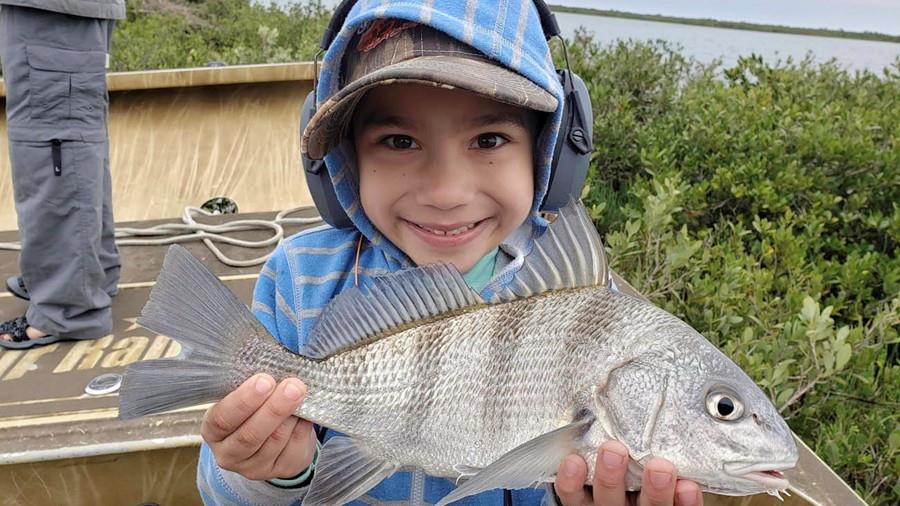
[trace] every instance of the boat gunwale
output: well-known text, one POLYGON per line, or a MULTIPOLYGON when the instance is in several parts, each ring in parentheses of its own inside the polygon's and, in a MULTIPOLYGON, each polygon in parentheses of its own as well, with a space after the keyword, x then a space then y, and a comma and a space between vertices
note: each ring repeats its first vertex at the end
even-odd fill
MULTIPOLYGON (((316 68, 315 62, 293 62, 287 63, 241 65, 229 65, 223 66, 116 72, 107 73, 107 89, 112 92, 193 87, 240 84, 267 83, 282 81, 299 81, 308 82, 313 80, 316 68)), ((5 82, 0 77, 0 97, 6 97, 5 82)))

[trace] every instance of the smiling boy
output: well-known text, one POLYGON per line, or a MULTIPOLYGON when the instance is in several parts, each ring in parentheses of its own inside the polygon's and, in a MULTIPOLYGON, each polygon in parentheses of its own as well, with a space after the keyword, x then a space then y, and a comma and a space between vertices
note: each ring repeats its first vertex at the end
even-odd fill
POLYGON ((450 90, 413 84, 396 84, 371 89, 357 108, 352 123, 352 135, 357 154, 361 205, 376 229, 418 265, 442 262, 453 263, 460 272, 467 273, 481 260, 495 258, 498 246, 525 222, 531 208, 533 192, 533 170, 532 157, 535 122, 527 111, 461 90, 450 90))
MULTIPOLYGON (((295 351, 305 342, 323 307, 338 293, 371 277, 416 265, 451 262, 486 300, 505 285, 519 268, 545 223, 538 211, 547 189, 554 143, 560 125, 563 95, 532 0, 445 2, 403 0, 396 2, 361 2, 352 9, 325 57, 318 91, 319 106, 304 133, 302 149, 313 159, 324 158, 339 201, 353 225, 347 228, 319 227, 286 239, 263 268, 254 294, 253 313, 281 343, 295 351)), ((291 415, 302 402, 306 386, 294 377, 277 384, 268 374, 253 377, 207 412, 201 430, 204 440, 198 474, 200 493, 207 504, 292 504, 301 501, 314 474, 319 451, 312 425, 291 415)), ((563 504, 625 505, 626 449, 619 443, 607 443, 598 454, 593 493, 583 488, 587 469, 581 457, 571 456, 561 463, 556 491, 563 504)), ((427 476, 418 470, 393 474, 351 504, 367 504, 400 501, 411 504, 434 503, 455 487, 451 480, 427 476)), ((655 458, 646 463, 640 504, 694 506, 702 503, 696 483, 678 482, 672 465, 655 458)), ((556 499, 541 488, 511 491, 493 490, 466 499, 466 504, 539 504, 556 499)))

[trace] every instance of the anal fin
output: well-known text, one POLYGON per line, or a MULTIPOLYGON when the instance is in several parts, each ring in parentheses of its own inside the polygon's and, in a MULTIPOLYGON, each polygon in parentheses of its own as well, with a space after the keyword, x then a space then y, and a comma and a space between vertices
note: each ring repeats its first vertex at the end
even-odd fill
POLYGON ((445 506, 450 503, 471 495, 498 488, 518 489, 536 486, 552 480, 562 459, 576 450, 578 440, 587 432, 594 420, 594 415, 586 414, 573 422, 524 443, 505 454, 472 477, 438 502, 436 506, 445 506))
POLYGON ((361 496, 385 478, 398 470, 400 466, 373 456, 350 437, 337 436, 330 438, 322 448, 310 488, 303 502, 304 506, 330 506, 349 502, 361 496))

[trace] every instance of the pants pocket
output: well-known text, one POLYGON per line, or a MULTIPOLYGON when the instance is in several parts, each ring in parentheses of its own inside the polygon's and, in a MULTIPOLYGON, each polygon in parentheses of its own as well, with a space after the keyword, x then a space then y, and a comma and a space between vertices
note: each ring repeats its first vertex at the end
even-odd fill
POLYGON ((95 125, 103 121, 108 99, 106 87, 105 72, 81 72, 72 74, 72 88, 71 111, 72 116, 90 125, 95 125))
POLYGON ((12 169, 14 196, 18 214, 33 214, 35 206, 51 206, 54 213, 66 214, 79 205, 79 183, 78 150, 74 149, 76 143, 64 141, 40 142, 32 142, 10 141, 9 152, 12 169))
POLYGON ((105 74, 105 51, 76 51, 40 45, 28 45, 25 50, 29 69, 28 84, 30 95, 29 107, 31 118, 54 121, 74 119, 83 122, 87 127, 102 122, 107 102, 105 74))

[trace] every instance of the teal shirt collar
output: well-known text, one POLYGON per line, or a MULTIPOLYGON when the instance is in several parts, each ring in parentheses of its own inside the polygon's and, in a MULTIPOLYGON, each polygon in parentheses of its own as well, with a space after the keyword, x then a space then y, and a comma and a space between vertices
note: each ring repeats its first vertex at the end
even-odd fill
POLYGON ((499 248, 494 248, 480 259, 472 268, 463 275, 465 281, 474 291, 479 292, 486 286, 493 276, 495 267, 496 259, 499 248))

